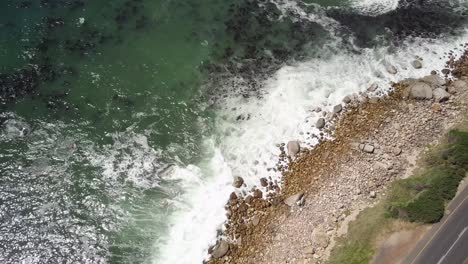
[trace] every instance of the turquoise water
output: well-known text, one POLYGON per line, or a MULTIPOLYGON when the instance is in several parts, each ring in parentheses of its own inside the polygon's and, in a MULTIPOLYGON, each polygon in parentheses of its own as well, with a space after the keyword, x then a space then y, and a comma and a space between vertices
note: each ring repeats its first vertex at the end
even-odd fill
MULTIPOLYGON (((239 121, 271 114, 252 111, 238 114, 243 105, 257 105, 270 92, 260 84, 283 67, 302 61, 321 60, 328 54, 359 54, 361 48, 398 47, 405 38, 414 35, 436 40, 442 38, 440 28, 450 28, 449 36, 461 36, 467 16, 451 8, 441 9, 436 12, 411 7, 376 18, 354 13, 350 1, 314 1, 296 2, 299 8, 316 19, 309 19, 282 6, 294 1, 225 1, 203 0, 192 1, 146 0, 89 1, 71 0, 15 1, 9 0, 0 4, 0 263, 161 263, 171 252, 164 252, 175 228, 172 222, 179 211, 192 208, 186 199, 192 184, 208 182, 220 176, 210 160, 212 156, 221 155, 231 171, 236 171, 228 153, 235 145, 244 148, 233 136, 236 131, 220 129, 219 118, 236 127, 239 121), (409 14, 431 14, 439 19, 409 19, 409 14), (225 103, 225 98, 240 98, 235 105, 225 103)), ((229 196, 217 197, 223 203, 229 196)))

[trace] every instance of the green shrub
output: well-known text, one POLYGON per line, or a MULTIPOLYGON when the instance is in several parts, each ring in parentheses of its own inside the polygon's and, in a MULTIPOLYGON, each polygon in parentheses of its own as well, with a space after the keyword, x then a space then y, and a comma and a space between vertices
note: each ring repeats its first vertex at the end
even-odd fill
POLYGON ((432 223, 439 221, 442 217, 444 212, 445 203, 454 197, 460 182, 466 174, 468 167, 468 132, 454 130, 449 132, 448 137, 448 144, 440 147, 432 152, 426 159, 426 169, 418 176, 407 179, 396 181, 392 186, 387 203, 387 215, 396 218, 404 218, 413 222, 432 223))

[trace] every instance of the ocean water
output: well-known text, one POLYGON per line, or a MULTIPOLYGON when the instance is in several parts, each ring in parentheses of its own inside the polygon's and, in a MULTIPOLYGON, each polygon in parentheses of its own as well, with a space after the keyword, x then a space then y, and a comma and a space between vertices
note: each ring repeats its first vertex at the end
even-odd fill
POLYGON ((443 68, 449 50, 456 54, 461 51, 460 45, 468 42, 468 2, 461 0, 234 0, 221 1, 117 0, 113 1, 57 0, 26 1, 4 0, 0 5, 0 263, 200 263, 207 258, 207 248, 215 243, 225 220, 224 206, 232 190, 244 195, 264 177, 280 181, 282 176, 272 169, 278 160, 278 144, 294 139, 312 148, 319 132, 312 126, 321 115, 313 110, 318 107, 328 111, 346 95, 365 91, 372 84, 379 84, 378 95, 387 92, 391 83, 408 77, 419 77, 443 68), (234 176, 242 176, 247 185, 235 191, 231 184, 234 176), (423 57, 423 68, 417 70, 410 65, 415 56, 423 57), (384 68, 393 64, 399 72, 392 76, 384 68))

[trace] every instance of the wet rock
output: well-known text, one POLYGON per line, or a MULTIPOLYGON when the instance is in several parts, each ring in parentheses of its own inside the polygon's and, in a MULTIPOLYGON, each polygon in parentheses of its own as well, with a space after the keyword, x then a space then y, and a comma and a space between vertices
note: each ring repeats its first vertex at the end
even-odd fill
POLYGON ((374 92, 378 89, 378 85, 375 83, 374 83, 366 89, 368 90, 366 91, 370 92, 374 92))
POLYGON ((244 200, 247 204, 251 204, 253 199, 252 195, 247 195, 244 200))
POLYGON ((305 193, 301 192, 294 195, 287 197, 284 201, 285 204, 291 207, 295 205, 303 198, 304 194, 305 193))
POLYGON ((257 189, 253 192, 253 198, 260 199, 263 197, 263 194, 261 190, 257 189))
POLYGON ((397 71, 396 67, 392 65, 388 65, 386 68, 386 71, 391 74, 397 74, 398 71, 397 71))
POLYGON ((409 97, 412 99, 424 100, 425 99, 431 99, 433 95, 432 94, 432 90, 430 86, 426 83, 422 82, 416 82, 409 86, 409 97))
POLYGON ((373 153, 375 149, 374 146, 373 146, 369 144, 364 144, 363 148, 362 149, 364 152, 369 153, 373 153))
POLYGON ((339 104, 333 107, 333 113, 334 113, 336 114, 341 112, 342 110, 343 109, 341 104, 339 104))
POLYGON ((324 118, 319 118, 316 123, 316 127, 319 129, 320 129, 324 128, 326 123, 324 118))
POLYGON ((238 198, 235 192, 232 192, 230 195, 230 196, 229 200, 232 201, 236 200, 238 198))
POLYGON ((287 145, 288 156, 293 157, 294 157, 299 153, 300 149, 300 145, 298 141, 289 141, 287 145))
POLYGON ((223 240, 222 240, 218 242, 218 243, 213 249, 212 253, 211 254, 214 259, 219 259, 225 256, 229 250, 229 244, 227 241, 223 240))
POLYGON ((261 178, 260 181, 261 186, 263 187, 267 187, 268 185, 268 180, 265 178, 261 178))
POLYGON ((438 88, 433 91, 434 100, 437 102, 442 102, 448 100, 450 96, 450 94, 443 89, 439 88, 438 88))
POLYGON ((343 100, 344 103, 347 104, 351 103, 352 99, 352 97, 348 95, 344 97, 343 100))
POLYGON ((418 69, 422 68, 422 62, 419 60, 416 60, 412 61, 411 65, 416 69, 418 69))
POLYGON ((244 181, 242 177, 238 176, 237 175, 234 179, 233 185, 235 188, 239 188, 243 185, 244 181))

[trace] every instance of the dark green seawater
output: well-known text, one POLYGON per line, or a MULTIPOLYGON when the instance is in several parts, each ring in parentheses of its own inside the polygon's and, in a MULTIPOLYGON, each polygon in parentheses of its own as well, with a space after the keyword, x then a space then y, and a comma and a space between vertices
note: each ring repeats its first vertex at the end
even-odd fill
MULTIPOLYGON (((174 263, 177 252, 196 247, 194 255, 181 257, 180 263, 200 263, 223 220, 222 207, 231 191, 230 180, 237 173, 242 173, 249 184, 256 182, 268 166, 274 152, 269 149, 280 141, 304 135, 295 130, 299 125, 289 118, 267 120, 265 116, 280 116, 264 105, 279 105, 267 98, 273 85, 264 85, 279 69, 315 59, 320 67, 307 73, 315 79, 302 82, 308 87, 324 88, 337 89, 319 71, 327 68, 327 60, 337 54, 352 62, 356 57, 365 61, 372 48, 384 54, 397 54, 408 38, 417 38, 438 47, 441 39, 466 39, 466 4, 456 0, 444 6, 440 0, 423 6, 415 1, 381 1, 389 10, 375 16, 355 11, 356 1, 334 0, 295 1, 211 0, 172 1, 168 0, 30 0, 3 0, 0 4, 0 263, 174 263), (250 165, 241 159, 243 149, 247 158, 265 159, 264 163, 255 162, 256 171, 246 172, 250 165), (267 147, 250 150, 253 141, 240 140, 242 134, 253 140, 257 135, 267 147), (263 136, 255 124, 267 124, 276 127, 263 136), (216 200, 216 208, 192 206, 216 200), (207 224, 190 227, 190 222, 207 224)), ((383 78, 375 75, 345 79, 352 84, 344 93, 358 91, 355 87, 383 78)), ((303 105, 327 101, 316 93, 303 105)), ((298 110, 285 107, 284 111, 291 114, 298 110)))

